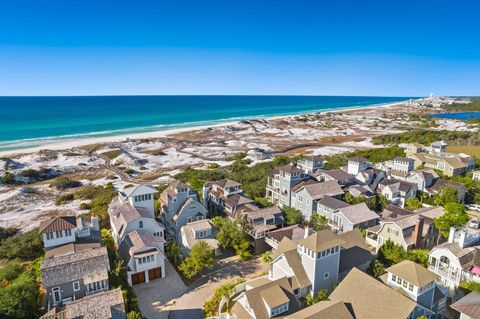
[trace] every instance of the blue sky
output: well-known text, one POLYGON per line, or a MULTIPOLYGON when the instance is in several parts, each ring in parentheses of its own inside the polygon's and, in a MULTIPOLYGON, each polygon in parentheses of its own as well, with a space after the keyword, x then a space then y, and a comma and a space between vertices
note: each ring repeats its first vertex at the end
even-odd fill
POLYGON ((478 21, 480 2, 475 0, 453 1, 436 0, 364 1, 267 1, 187 1, 67 0, 28 1, 2 1, 0 12, 0 95, 92 95, 115 94, 270 94, 423 96, 431 92, 441 95, 480 95, 480 25, 478 21))

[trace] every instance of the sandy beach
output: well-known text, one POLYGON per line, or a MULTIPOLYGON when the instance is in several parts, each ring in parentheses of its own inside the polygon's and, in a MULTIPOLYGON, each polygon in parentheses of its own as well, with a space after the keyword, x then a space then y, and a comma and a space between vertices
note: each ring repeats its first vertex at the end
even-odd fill
MULTIPOLYGON (((32 153, 42 150, 65 150, 98 143, 115 143, 138 139, 149 139, 166 137, 186 132, 197 131, 213 128, 229 126, 233 125, 239 122, 239 120, 232 120, 215 124, 194 126, 182 128, 177 128, 140 133, 124 134, 112 136, 89 138, 83 138, 46 143, 38 146, 8 151, 0 151, 0 156, 12 156, 20 154, 32 153)), ((379 110, 405 104, 405 102, 400 102, 396 103, 391 103, 380 105, 375 105, 360 107, 349 107, 338 109, 325 111, 313 112, 267 117, 254 117, 244 120, 279 120, 292 117, 310 114, 347 112, 377 109, 379 110)))

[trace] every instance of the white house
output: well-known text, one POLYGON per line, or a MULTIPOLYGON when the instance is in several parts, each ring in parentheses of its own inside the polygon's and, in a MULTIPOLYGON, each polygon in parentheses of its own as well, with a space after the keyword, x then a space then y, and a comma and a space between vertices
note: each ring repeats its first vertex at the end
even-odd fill
POLYGON ((165 273, 164 261, 165 257, 163 253, 165 241, 164 236, 164 226, 154 218, 154 195, 156 190, 150 187, 140 185, 129 191, 128 194, 122 191, 109 205, 108 210, 110 221, 112 234, 122 259, 129 265, 128 279, 130 284, 139 284, 154 279, 164 277, 165 273))
POLYGON ((163 237, 154 236, 144 230, 134 230, 126 235, 120 245, 119 250, 119 254, 125 262, 128 267, 127 276, 129 284, 134 285, 165 277, 165 262, 164 247, 165 241, 163 237))
POLYGON ((79 239, 84 238, 88 238, 97 239, 100 243, 101 239, 98 216, 93 215, 90 220, 90 222, 81 217, 71 216, 63 216, 52 218, 41 223, 39 227, 39 232, 42 236, 45 249, 48 249, 75 242, 79 239))
POLYGON ((354 156, 356 157, 349 158, 348 161, 347 172, 350 174, 356 175, 361 172, 366 170, 371 167, 371 163, 366 159, 362 157, 358 156, 354 156))
POLYGON ((149 212, 151 218, 155 217, 154 199, 154 195, 158 192, 156 189, 150 186, 144 185, 141 185, 133 187, 127 188, 120 192, 119 193, 120 198, 121 196, 123 202, 129 202, 133 207, 138 208, 143 208, 149 212))
POLYGON ((471 281, 480 282, 480 265, 477 264, 479 256, 480 232, 478 229, 467 228, 460 230, 452 227, 449 234, 448 241, 437 246, 432 249, 429 254, 429 269, 440 277, 441 282, 450 289, 450 294, 455 296, 459 284, 464 281, 471 281))
POLYGON ((480 171, 478 170, 474 171, 473 171, 472 175, 472 179, 476 181, 480 181, 480 171))

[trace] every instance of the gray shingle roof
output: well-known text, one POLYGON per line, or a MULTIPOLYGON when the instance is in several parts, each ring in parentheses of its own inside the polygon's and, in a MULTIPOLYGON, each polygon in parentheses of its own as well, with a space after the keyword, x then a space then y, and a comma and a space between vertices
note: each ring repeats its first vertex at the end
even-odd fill
POLYGON ((42 277, 42 282, 44 287, 50 287, 77 280, 82 279, 87 283, 108 279, 108 272, 110 268, 106 247, 101 247, 81 251, 71 254, 44 259, 40 266, 42 277))
POLYGON ((309 194, 312 199, 320 199, 324 197, 325 196, 336 196, 344 194, 343 190, 342 189, 339 184, 335 181, 327 181, 325 182, 321 182, 307 185, 303 186, 303 187, 308 194, 309 194))
POLYGON ((334 210, 349 206, 351 205, 343 201, 337 199, 330 196, 325 196, 319 201, 319 205, 320 204, 334 210))
POLYGON ((365 203, 361 203, 353 205, 346 207, 338 209, 353 225, 379 218, 377 214, 370 210, 365 203))
POLYGON ((121 289, 118 288, 113 290, 93 294, 67 304, 64 309, 59 311, 55 308, 40 318, 45 319, 123 319, 127 318, 121 289))

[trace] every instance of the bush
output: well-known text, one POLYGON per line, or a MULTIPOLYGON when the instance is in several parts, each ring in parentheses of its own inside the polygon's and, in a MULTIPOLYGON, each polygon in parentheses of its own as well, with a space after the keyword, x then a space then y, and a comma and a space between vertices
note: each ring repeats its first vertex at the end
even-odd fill
POLYGON ((112 150, 110 151, 105 152, 100 154, 105 156, 111 160, 115 159, 117 157, 122 154, 122 151, 120 150, 112 150))
POLYGON ((8 319, 11 318, 21 318, 23 319, 38 318, 36 307, 39 293, 39 289, 33 269, 29 269, 21 274, 13 281, 4 287, 0 289, 0 317, 8 319))
POLYGON ((5 239, 15 235, 18 233, 18 229, 13 227, 7 228, 0 227, 0 241, 4 240, 5 239))
POLYGON ((245 279, 241 278, 233 282, 228 282, 216 288, 212 297, 206 301, 203 308, 205 317, 211 317, 216 315, 222 297, 229 298, 229 307, 230 303, 230 298, 234 291, 234 288, 241 283, 245 282, 245 279))
POLYGON ((192 246, 188 257, 180 264, 179 268, 182 272, 186 278, 190 279, 199 274, 202 270, 206 269, 210 269, 214 267, 216 261, 214 249, 210 248, 206 241, 200 240, 192 246))
POLYGON ((91 204, 87 203, 81 203, 79 208, 81 209, 79 210, 90 210, 91 208, 91 204))
POLYGON ((39 233, 37 228, 28 232, 10 237, 0 242, 0 258, 11 259, 33 260, 44 255, 43 241, 39 233))
POLYGON ((65 177, 60 177, 58 178, 50 184, 50 187, 54 187, 59 190, 64 190, 72 188, 76 188, 82 186, 82 183, 79 181, 75 180, 65 177))
POLYGON ((298 210, 297 209, 286 206, 285 205, 282 209, 284 215, 285 221, 287 225, 291 225, 300 224, 303 220, 303 214, 298 210))
POLYGON ((22 265, 17 261, 10 261, 0 268, 0 288, 3 288, 7 284, 12 281, 19 277, 20 274, 22 273, 23 269, 22 265))
POLYGON ((55 200, 55 204, 58 205, 62 205, 67 203, 73 200, 74 200, 74 195, 70 193, 65 193, 67 194, 62 194, 58 196, 55 200))
POLYGON ((90 207, 90 213, 95 214, 99 217, 100 221, 101 227, 109 229, 110 227, 109 219, 107 214, 108 206, 112 200, 116 195, 116 193, 111 182, 105 186, 106 187, 89 185, 83 187, 74 193, 74 198, 80 200, 91 200, 90 207))
POLYGON ((3 184, 8 185, 12 185, 16 183, 16 180, 15 175, 9 172, 5 172, 5 173, 2 178, 2 180, 3 184))
POLYGON ((236 223, 226 218, 216 217, 212 219, 212 223, 217 230, 216 237, 219 242, 219 245, 223 248, 232 248, 238 256, 239 255, 242 259, 247 259, 251 256, 249 252, 250 246, 250 242, 247 233, 242 229, 238 227, 236 223))

